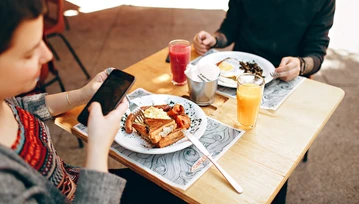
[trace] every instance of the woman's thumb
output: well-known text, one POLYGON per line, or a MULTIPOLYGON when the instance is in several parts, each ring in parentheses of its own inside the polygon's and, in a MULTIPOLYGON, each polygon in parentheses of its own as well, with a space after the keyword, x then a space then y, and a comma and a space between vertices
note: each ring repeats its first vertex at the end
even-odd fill
POLYGON ((102 115, 102 109, 101 105, 97 102, 93 102, 93 104, 92 102, 88 109, 89 111, 89 115, 92 116, 96 117, 102 115))

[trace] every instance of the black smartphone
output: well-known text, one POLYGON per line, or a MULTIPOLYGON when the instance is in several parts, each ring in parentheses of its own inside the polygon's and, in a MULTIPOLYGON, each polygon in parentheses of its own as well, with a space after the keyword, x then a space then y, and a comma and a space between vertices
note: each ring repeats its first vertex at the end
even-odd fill
POLYGON ((87 126, 87 124, 89 113, 88 109, 92 102, 96 101, 101 104, 103 114, 106 115, 115 108, 116 108, 120 101, 122 100, 126 93, 132 86, 135 80, 134 76, 120 70, 114 69, 106 79, 85 107, 77 118, 79 122, 87 126))
POLYGON ((168 63, 170 63, 170 57, 169 52, 168 54, 165 61, 168 63))

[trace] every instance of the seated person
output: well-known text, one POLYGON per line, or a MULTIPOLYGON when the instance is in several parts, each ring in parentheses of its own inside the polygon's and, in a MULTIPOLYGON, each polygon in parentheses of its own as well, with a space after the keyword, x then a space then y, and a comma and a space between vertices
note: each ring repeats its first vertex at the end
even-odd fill
POLYGON ((276 67, 276 76, 285 81, 289 81, 295 78, 299 75, 308 77, 319 71, 325 55, 329 42, 328 33, 333 24, 334 13, 335 9, 335 0, 301 1, 294 0, 280 1, 264 1, 254 0, 250 1, 236 0, 229 0, 229 8, 223 21, 219 29, 212 35, 205 31, 201 31, 194 36, 193 43, 198 54, 202 55, 211 48, 223 48, 234 43, 233 51, 241 51, 255 54, 267 59, 276 67))
POLYGON ((149 194, 158 192, 171 200, 179 199, 151 182, 133 173, 127 169, 114 171, 118 175, 122 175, 131 182, 138 182, 129 185, 124 191, 126 180, 108 172, 107 164, 109 149, 120 126, 121 119, 128 107, 128 102, 124 99, 115 110, 104 116, 99 103, 92 103, 89 109, 90 113, 88 123, 88 139, 86 163, 84 168, 73 167, 64 163, 57 153, 53 145, 48 127, 43 121, 65 112, 75 107, 86 103, 93 95, 107 77, 105 71, 98 74, 85 86, 79 89, 67 92, 50 95, 42 94, 14 98, 19 94, 28 92, 35 87, 43 64, 52 59, 52 55, 43 40, 43 15, 45 11, 44 1, 40 0, 1 0, 0 5, 0 142, 0 203, 68 203, 72 201, 79 203, 119 203, 122 195, 124 195, 121 202, 134 203, 139 199, 146 200, 146 196, 138 196, 138 190, 145 182, 148 189, 143 190, 149 194))

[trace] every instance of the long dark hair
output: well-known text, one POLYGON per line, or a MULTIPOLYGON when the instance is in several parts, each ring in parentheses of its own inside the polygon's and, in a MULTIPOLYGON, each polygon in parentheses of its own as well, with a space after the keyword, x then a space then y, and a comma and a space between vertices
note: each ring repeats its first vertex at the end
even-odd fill
POLYGON ((0 54, 6 51, 11 46, 13 34, 17 28, 24 20, 28 20, 35 19, 46 12, 46 7, 43 0, 0 0, 0 54))

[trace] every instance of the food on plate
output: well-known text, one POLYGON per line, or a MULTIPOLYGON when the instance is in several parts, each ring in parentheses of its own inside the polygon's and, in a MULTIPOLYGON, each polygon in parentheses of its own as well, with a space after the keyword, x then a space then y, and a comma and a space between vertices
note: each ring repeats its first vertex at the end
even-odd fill
POLYGON ((131 134, 133 132, 133 128, 132 125, 134 121, 135 118, 133 114, 131 112, 131 114, 127 116, 125 123, 125 131, 127 134, 131 134))
POLYGON ((157 144, 160 140, 170 134, 177 126, 176 122, 172 119, 166 119, 150 118, 146 118, 144 123, 134 123, 132 128, 136 129, 138 134, 147 141, 153 144, 157 144))
POLYGON ((144 114, 146 118, 152 118, 167 119, 171 119, 167 113, 162 109, 157 108, 153 107, 150 107, 144 110, 144 114))
POLYGON ((152 107, 164 110, 166 112, 170 110, 171 108, 171 106, 167 104, 162 104, 164 105, 160 105, 146 106, 142 106, 141 109, 144 110, 148 109, 148 108, 152 107))
MULTIPOLYGON (((134 115, 131 113, 127 118, 125 124, 125 131, 127 134, 131 134, 133 132, 133 128, 132 125, 135 119, 134 115)), ((162 109, 164 111, 168 111, 172 108, 167 104, 163 104, 165 105, 159 105, 147 106, 143 106, 140 108, 144 111, 150 108, 151 107, 159 109, 162 109)), ((158 113, 147 113, 151 115, 158 115, 158 113)), ((160 111, 155 111, 158 112, 160 111)))
POLYGON ((186 115, 185 112, 184 107, 182 105, 178 104, 177 104, 173 106, 174 107, 170 109, 167 113, 171 118, 172 116, 172 118, 177 116, 180 115, 186 115))
POLYGON ((183 129, 187 129, 190 127, 191 121, 188 115, 186 115, 183 105, 176 104, 172 107, 165 105, 161 105, 141 107, 142 110, 144 111, 145 117, 144 123, 140 123, 136 121, 134 115, 130 114, 126 119, 125 128, 126 133, 130 134, 135 129, 138 134, 144 139, 156 147, 161 148, 172 144, 185 137, 181 130, 183 129))
POLYGON ((180 128, 176 128, 178 129, 173 130, 170 134, 160 140, 156 145, 156 146, 160 148, 165 147, 174 143, 184 138, 184 134, 182 132, 180 128))
POLYGON ((251 73, 255 74, 264 78, 266 76, 263 76, 263 71, 258 64, 253 61, 254 62, 246 62, 240 61, 241 69, 243 69, 245 73, 251 73))
POLYGON ((229 57, 219 61, 216 65, 220 68, 221 72, 221 76, 235 80, 238 75, 244 73, 252 73, 262 77, 264 77, 262 68, 254 61, 252 62, 246 62, 238 60, 234 58, 229 57))
POLYGON ((225 58, 216 64, 220 69, 220 74, 221 76, 229 78, 238 76, 239 74, 243 73, 243 70, 240 69, 239 61, 233 58, 225 58))

